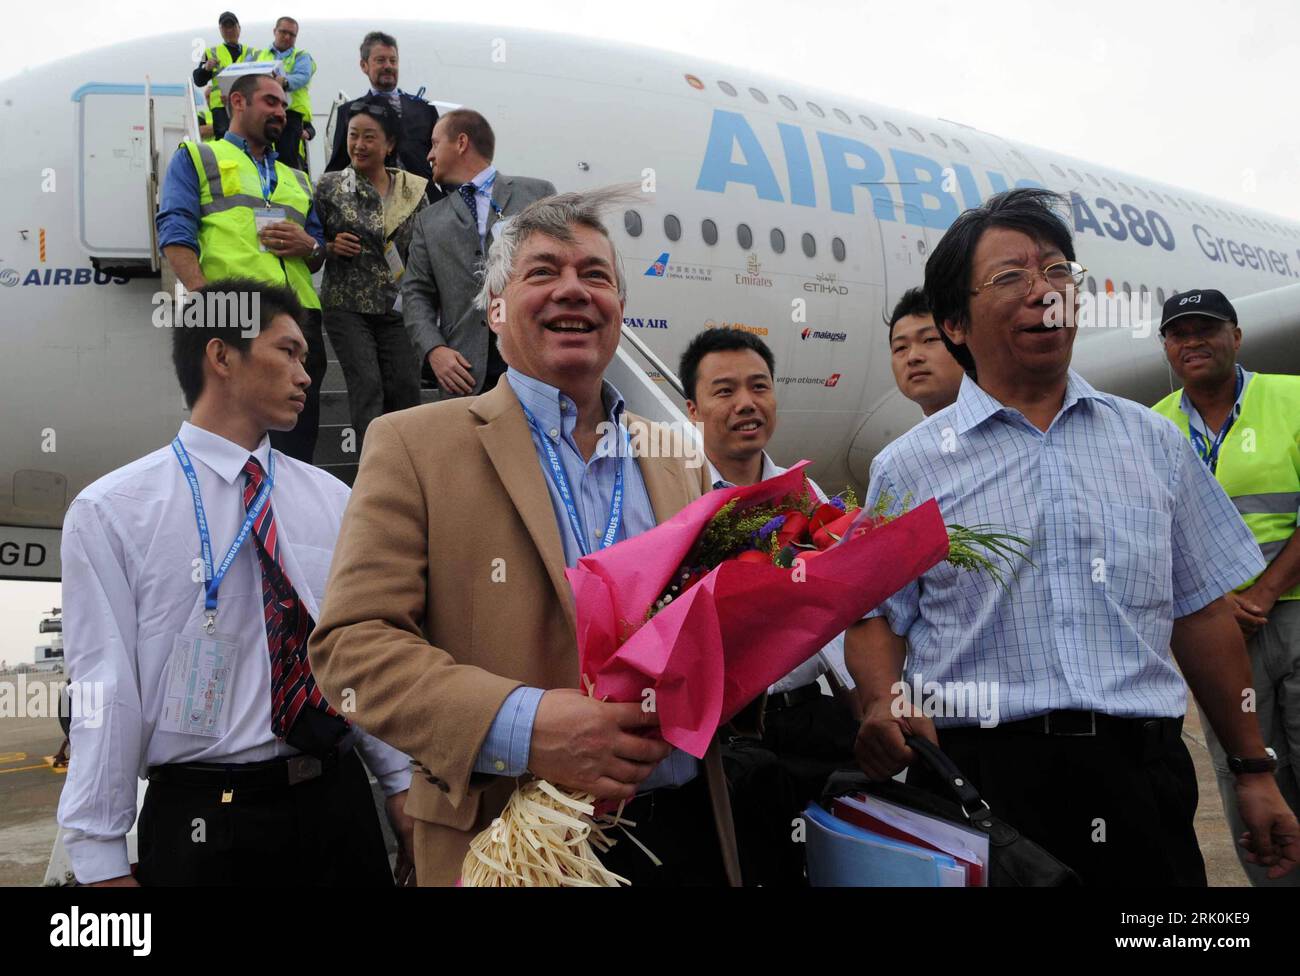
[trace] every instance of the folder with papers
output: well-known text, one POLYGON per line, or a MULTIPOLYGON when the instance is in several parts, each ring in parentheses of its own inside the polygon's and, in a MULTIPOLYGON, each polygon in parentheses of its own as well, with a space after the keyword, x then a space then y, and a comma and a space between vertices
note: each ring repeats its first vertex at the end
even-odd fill
POLYGON ((831 810, 835 816, 869 831, 951 856, 964 868, 967 887, 986 886, 989 851, 989 835, 947 820, 922 813, 869 794, 858 793, 838 797, 832 803, 831 810))
POLYGON ((860 886, 865 887, 962 887, 966 885, 967 871, 955 859, 947 854, 885 836, 840 819, 813 802, 804 812, 809 882, 816 887, 860 886))

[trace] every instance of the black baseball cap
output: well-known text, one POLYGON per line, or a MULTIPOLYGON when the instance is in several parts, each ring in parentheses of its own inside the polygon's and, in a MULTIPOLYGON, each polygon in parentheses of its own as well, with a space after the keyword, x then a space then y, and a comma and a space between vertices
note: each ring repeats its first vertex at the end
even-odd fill
POLYGON ((221 13, 218 19, 218 24, 222 26, 232 23, 238 25, 239 21, 234 13, 229 11, 221 13))
POLYGON ((1195 289, 1169 297, 1163 307, 1159 334, 1163 335, 1168 324, 1177 318, 1196 315, 1217 319, 1237 325, 1238 319, 1235 309, 1222 292, 1214 289, 1195 289))

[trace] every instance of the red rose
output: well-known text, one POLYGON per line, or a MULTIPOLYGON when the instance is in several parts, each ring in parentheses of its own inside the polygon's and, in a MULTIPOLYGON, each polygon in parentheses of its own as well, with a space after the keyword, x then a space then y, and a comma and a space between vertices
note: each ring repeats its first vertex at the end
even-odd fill
POLYGON ((842 517, 846 513, 836 506, 824 502, 815 510, 808 527, 810 534, 814 534, 824 526, 842 517))
POLYGON ((771 557, 768 553, 752 549, 741 552, 735 559, 738 562, 772 565, 771 557))
POLYGON ((777 535, 779 546, 784 546, 796 541, 802 541, 809 526, 809 519, 798 511, 793 510, 785 513, 785 521, 777 535))

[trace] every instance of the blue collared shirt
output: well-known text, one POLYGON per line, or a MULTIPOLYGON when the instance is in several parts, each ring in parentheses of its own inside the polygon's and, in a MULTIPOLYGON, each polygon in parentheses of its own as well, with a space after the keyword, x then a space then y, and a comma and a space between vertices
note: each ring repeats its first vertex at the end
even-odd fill
POLYGON ((490 164, 470 181, 475 187, 477 226, 480 243, 485 242, 487 231, 487 222, 494 205, 492 199, 492 186, 497 176, 497 172, 494 164, 490 164))
MULTIPOLYGON (((607 528, 616 475, 621 465, 624 473, 624 493, 621 522, 615 542, 640 534, 656 526, 656 518, 638 465, 634 459, 618 456, 600 444, 589 461, 584 461, 573 437, 577 419, 576 404, 558 389, 510 368, 506 377, 519 400, 537 419, 541 433, 529 426, 563 543, 566 565, 573 568, 583 553, 573 531, 564 502, 554 482, 547 453, 540 436, 548 436, 560 459, 573 494, 580 525, 589 538, 589 550, 596 551, 607 528)), ((475 772, 519 777, 527 770, 533 725, 543 689, 522 686, 511 693, 504 701, 487 734, 475 764, 475 772)), ((698 760, 676 748, 639 787, 641 791, 689 782, 698 772, 698 760)), ((620 424, 625 402, 615 387, 606 380, 602 389, 609 423, 620 424)))
MULTIPOLYGON (((288 83, 288 91, 292 92, 307 86, 313 77, 314 65, 313 59, 308 52, 299 51, 292 70, 285 73, 288 83)), ((294 52, 295 48, 291 48, 281 52, 272 45, 268 50, 277 61, 282 61, 289 57, 294 52)))
MULTIPOLYGON (((1195 406, 1184 388, 1180 396, 1179 407, 1189 418, 1189 431, 1195 431, 1205 445, 1214 445, 1220 432, 1217 430, 1211 431, 1195 406)), ((1230 429, 1240 415, 1246 390, 1254 374, 1244 369, 1241 365, 1237 363, 1236 371, 1240 384, 1240 391, 1225 423, 1225 427, 1230 429)))
MULTIPOLYGON (((198 252, 198 232, 201 218, 200 213, 198 176, 189 152, 181 146, 170 161, 162 189, 159 213, 155 216, 160 249, 168 245, 179 244, 198 252)), ((324 247, 325 242, 323 229, 313 203, 308 210, 304 229, 324 247)), ((269 146, 264 157, 269 166, 269 189, 272 193, 279 181, 274 164, 278 154, 269 146)), ((223 138, 248 153, 246 140, 235 132, 227 131, 223 138)), ((266 172, 254 158, 260 172, 266 172)))
MULTIPOLYGON (((1058 709, 1094 710, 1117 716, 1177 717, 1185 713, 1186 687, 1171 657, 1169 643, 1174 620, 1198 611, 1265 568, 1259 548, 1219 485, 1174 424, 1137 403, 1099 392, 1071 370, 1062 408, 1045 433, 964 377, 957 400, 887 446, 873 462, 866 508, 886 494, 894 499, 893 511, 909 491, 916 503, 935 497, 946 522, 972 526, 987 524, 1030 540, 1029 559, 1007 573, 1005 589, 987 576, 940 563, 880 606, 894 633, 908 638, 907 683, 984 682, 981 693, 997 694, 999 720, 1014 721, 1058 709)), ((939 726, 974 725, 974 717, 936 717, 939 726)))

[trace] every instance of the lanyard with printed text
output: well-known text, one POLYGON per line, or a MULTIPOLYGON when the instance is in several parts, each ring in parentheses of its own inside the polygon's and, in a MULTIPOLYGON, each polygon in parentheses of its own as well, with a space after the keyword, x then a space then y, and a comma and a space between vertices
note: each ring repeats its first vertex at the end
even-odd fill
MULTIPOLYGON (((566 508, 572 531, 583 555, 589 555, 591 551, 578 517, 572 492, 560 458, 535 417, 525 405, 523 409, 527 420, 543 445, 550 465, 553 481, 566 508)), ((622 520, 623 486, 623 464, 620 458, 615 480, 608 524, 599 548, 603 549, 613 544, 622 520)))
POLYGON ((205 575, 205 616, 204 631, 209 634, 214 633, 219 588, 225 575, 269 498, 273 484, 275 460, 272 451, 269 460, 269 469, 236 537, 221 563, 214 572, 211 542, 198 480, 188 454, 178 436, 172 441, 172 447, 184 472, 190 487, 198 530, 205 575))
POLYGON ((1189 423, 1189 431, 1192 443, 1198 454, 1210 469, 1212 473, 1216 471, 1220 448, 1236 419, 1244 384, 1244 374, 1239 364, 1237 368, 1236 395, 1233 406, 1224 424, 1211 444, 1199 428, 1189 423))

